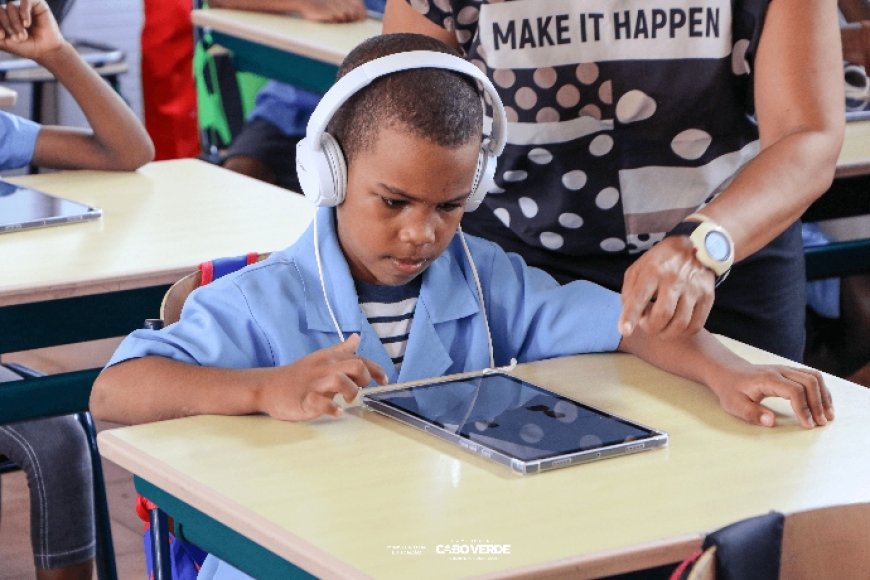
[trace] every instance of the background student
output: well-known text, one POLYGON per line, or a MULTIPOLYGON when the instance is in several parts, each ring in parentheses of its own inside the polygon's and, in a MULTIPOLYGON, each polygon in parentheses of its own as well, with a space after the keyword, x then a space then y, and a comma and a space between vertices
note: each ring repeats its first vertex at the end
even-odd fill
MULTIPOLYGON (((31 163, 45 167, 120 170, 134 170, 152 159, 153 146, 137 118, 111 87, 84 62, 60 33, 55 20, 44 0, 21 0, 20 5, 9 3, 0 6, 0 49, 35 61, 51 72, 79 104, 93 130, 53 126, 40 126, 28 120, 0 111, 0 169, 17 168, 31 163)), ((37 579, 91 579, 94 554, 93 494, 90 459, 83 430, 73 415, 0 426, 0 452, 15 461, 27 474, 31 506, 31 536, 37 579)))
MULTIPOLYGON (((241 130, 223 156, 222 165, 226 168, 297 192, 301 192, 295 169, 296 145, 304 135, 307 121, 322 95, 281 82, 268 81, 257 95, 255 106, 249 115, 241 130)), ((214 8, 226 8, 270 12, 294 12, 304 19, 336 23, 363 20, 367 15, 366 9, 383 14, 385 0, 276 0, 210 0, 209 5, 214 8)))
POLYGON ((667 12, 666 29, 652 27, 658 12, 641 1, 587 15, 587 3, 571 2, 547 5, 531 0, 388 0, 383 32, 413 31, 431 35, 456 48, 493 80, 510 115, 510 142, 499 162, 495 194, 463 221, 467 231, 491 239, 562 281, 589 279, 622 293, 624 307, 620 323, 626 334, 638 326, 666 338, 705 327, 799 362, 804 350, 805 273, 798 217, 831 183, 844 132, 842 62, 835 0, 737 1, 667 12), (730 234, 734 266, 725 280, 730 260, 710 258, 711 267, 698 259, 708 249, 688 237, 699 226, 698 210, 730 234), (562 11, 568 15, 558 43, 554 29, 562 11))

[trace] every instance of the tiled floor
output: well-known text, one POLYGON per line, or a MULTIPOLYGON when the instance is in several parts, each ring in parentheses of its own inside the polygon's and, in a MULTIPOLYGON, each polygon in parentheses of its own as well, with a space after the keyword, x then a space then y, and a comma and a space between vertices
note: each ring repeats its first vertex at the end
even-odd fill
MULTIPOLYGON (((0 504, 0 580, 22 580, 35 578, 30 544, 29 503, 26 479, 22 471, 2 475, 2 500, 0 504)), ((142 539, 142 524, 135 512, 134 503, 136 495, 132 483, 130 474, 114 464, 103 460, 118 575, 121 580, 146 578, 142 539)), ((47 372, 58 372, 66 369, 83 368, 101 365, 112 352, 117 341, 102 341, 60 349, 49 349, 13 356, 4 356, 3 361, 13 360, 47 372)), ((98 430, 115 427, 111 424, 98 423, 98 430)))

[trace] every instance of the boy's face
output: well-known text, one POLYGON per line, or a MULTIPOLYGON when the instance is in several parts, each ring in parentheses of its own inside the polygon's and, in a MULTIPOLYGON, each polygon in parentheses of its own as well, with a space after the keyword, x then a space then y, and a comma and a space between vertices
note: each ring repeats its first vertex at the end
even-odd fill
POLYGON ((381 129, 373 147, 358 153, 348 167, 348 186, 346 199, 337 209, 337 225, 339 240, 354 278, 364 282, 382 285, 401 285, 409 282, 422 273, 445 249, 450 242, 459 224, 475 173, 480 146, 476 138, 457 148, 446 148, 409 134, 399 127, 381 129))

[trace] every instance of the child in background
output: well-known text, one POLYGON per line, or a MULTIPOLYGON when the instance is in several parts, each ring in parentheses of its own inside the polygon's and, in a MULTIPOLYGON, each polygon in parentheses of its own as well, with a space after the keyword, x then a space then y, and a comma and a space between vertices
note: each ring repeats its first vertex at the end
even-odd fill
MULTIPOLYGON (((224 154, 221 163, 224 168, 301 193, 295 170, 296 145, 304 135, 307 122, 322 95, 294 86, 273 80, 266 83, 257 94, 255 105, 238 134, 224 154)), ((383 14, 385 2, 380 0, 209 0, 209 7, 280 13, 292 12, 307 20, 332 23, 359 21, 366 18, 368 10, 376 14, 383 14)))
MULTIPOLYGON (((39 125, 28 120, 0 111, 0 169, 16 168, 30 164, 55 168, 78 168, 116 170, 133 170, 150 161, 153 155, 153 146, 138 119, 111 87, 85 63, 60 33, 56 21, 44 0, 21 0, 20 4, 8 3, 0 5, 0 49, 33 60, 51 72, 80 105, 93 130, 39 125)), ((0 452, 10 458, 26 472, 30 491, 31 511, 31 537, 37 579, 92 579, 95 550, 91 466, 84 432, 73 415, 0 426, 0 452)), ((0 381, 19 379, 17 375, 0 366, 0 381)))
MULTIPOLYGON (((621 307, 619 295, 587 281, 563 285, 494 244, 457 231, 470 193, 479 191, 483 109, 475 78, 442 68, 421 68, 385 74, 353 94, 333 115, 325 136, 340 194, 322 202, 314 223, 296 244, 262 262, 226 276, 190 294, 179 321, 159 331, 137 330, 125 339, 93 387, 90 410, 98 417, 127 424, 202 414, 237 415, 263 413, 279 419, 295 421, 342 413, 334 398, 339 395, 349 402, 368 384, 407 381, 507 364, 512 357, 522 362, 586 352, 622 351, 633 353, 666 370, 708 385, 728 412, 748 422, 771 427, 776 422, 773 412, 759 403, 768 395, 788 398, 800 423, 807 428, 824 425, 834 417, 830 395, 819 373, 779 365, 755 366, 736 356, 706 332, 668 341, 654 339, 640 328, 622 338, 617 328, 621 307)), ((342 75, 386 55, 418 50, 434 52, 444 62, 466 64, 441 42, 415 33, 375 36, 351 51, 341 68, 342 75)), ((300 148, 300 180, 307 197, 317 198, 317 180, 334 183, 311 163, 322 144, 313 128, 347 87, 340 82, 319 103, 300 148)), ((210 556, 199 577, 234 577, 238 572, 210 556)), ((504 118, 493 126, 505 129, 504 118)), ((368 65, 364 77, 375 76, 368 65)))

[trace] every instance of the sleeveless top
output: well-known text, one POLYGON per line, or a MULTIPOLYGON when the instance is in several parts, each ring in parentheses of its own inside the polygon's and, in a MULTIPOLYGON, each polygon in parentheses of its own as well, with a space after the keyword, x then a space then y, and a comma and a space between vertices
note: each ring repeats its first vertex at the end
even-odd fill
POLYGON ((663 4, 641 0, 512 0, 409 0, 412 7, 440 26, 453 32, 466 58, 487 73, 500 93, 508 114, 508 144, 497 165, 496 190, 489 192, 480 210, 465 217, 474 223, 476 213, 491 212, 527 245, 569 256, 631 255, 649 248, 680 220, 717 196, 741 167, 759 152, 758 131, 753 119, 752 68, 768 0, 676 0, 663 4))

